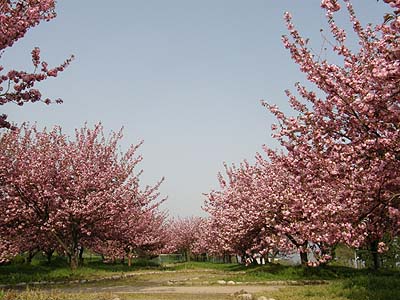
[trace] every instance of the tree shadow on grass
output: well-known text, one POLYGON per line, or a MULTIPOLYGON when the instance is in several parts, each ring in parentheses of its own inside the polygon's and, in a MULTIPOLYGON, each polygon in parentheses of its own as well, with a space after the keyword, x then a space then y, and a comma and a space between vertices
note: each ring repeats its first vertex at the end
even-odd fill
POLYGON ((136 259, 138 260, 133 260, 132 264, 133 265, 129 267, 126 263, 105 263, 100 260, 87 262, 84 266, 88 268, 90 268, 94 270, 100 270, 112 272, 131 272, 137 270, 150 269, 155 270, 159 269, 160 270, 165 269, 158 263, 150 260, 140 259, 136 259))
POLYGON ((120 274, 124 272, 132 272, 137 270, 156 269, 162 269, 157 263, 150 261, 136 260, 131 267, 121 263, 110 264, 106 264, 101 261, 101 259, 93 259, 84 261, 84 265, 75 270, 72 271, 66 258, 60 256, 54 258, 49 264, 46 260, 34 259, 31 264, 27 264, 20 261, 0 266, 0 284, 11 285, 23 282, 27 283, 43 281, 54 281, 54 282, 83 279, 113 276, 113 274, 120 274))
POLYGON ((38 260, 34 260, 29 264, 18 261, 8 264, 0 266, 0 284, 14 284, 24 282, 44 281, 51 280, 51 276, 48 276, 55 270, 65 270, 69 267, 66 259, 59 257, 55 257, 50 264, 46 261, 38 260))
POLYGON ((369 274, 365 274, 360 276, 354 277, 349 277, 343 281, 343 293, 348 299, 352 300, 373 299, 375 300, 400 299, 400 271, 386 271, 384 270, 379 272, 369 272, 369 274))

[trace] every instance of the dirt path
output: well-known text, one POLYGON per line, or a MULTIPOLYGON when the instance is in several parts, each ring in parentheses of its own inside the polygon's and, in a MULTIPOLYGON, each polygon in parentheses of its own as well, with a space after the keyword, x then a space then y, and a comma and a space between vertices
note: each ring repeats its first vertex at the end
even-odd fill
POLYGON ((243 274, 238 272, 223 272, 215 270, 181 270, 179 271, 160 271, 138 272, 127 274, 123 276, 114 276, 109 279, 97 281, 74 281, 58 285, 37 286, 33 289, 38 289, 44 292, 92 294, 105 294, 120 295, 124 299, 155 299, 157 298, 147 298, 153 295, 162 299, 186 299, 226 299, 233 295, 247 293, 259 295, 267 295, 278 290, 302 284, 300 282, 292 281, 238 282, 227 280, 233 275, 238 275, 243 274))
POLYGON ((284 286, 253 285, 246 285, 224 286, 213 285, 205 286, 148 286, 126 285, 114 285, 116 286, 98 287, 87 287, 83 286, 58 289, 64 292, 71 293, 77 292, 88 293, 109 292, 117 294, 119 293, 152 294, 231 294, 239 292, 243 290, 249 293, 254 293, 275 291, 284 286))

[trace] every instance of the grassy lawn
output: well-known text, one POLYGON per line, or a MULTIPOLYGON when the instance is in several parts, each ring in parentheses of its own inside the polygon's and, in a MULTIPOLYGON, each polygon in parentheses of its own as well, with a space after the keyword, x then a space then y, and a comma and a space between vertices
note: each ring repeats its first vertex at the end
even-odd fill
MULTIPOLYGON (((235 264, 201 263, 197 262, 181 263, 162 266, 153 263, 138 261, 130 268, 126 265, 118 264, 104 264, 98 261, 87 262, 84 266, 73 272, 69 268, 66 262, 62 260, 57 260, 50 265, 42 261, 34 261, 31 265, 21 264, 13 264, 0 266, 0 283, 5 284, 14 284, 20 282, 31 282, 44 280, 57 282, 58 281, 100 278, 130 272, 143 271, 143 274, 133 277, 110 281, 102 281, 83 285, 98 287, 125 285, 141 285, 162 286, 171 280, 181 284, 218 286, 217 280, 222 280, 249 283, 275 281, 288 281, 297 280, 298 286, 284 286, 276 291, 272 291, 267 294, 257 293, 255 298, 261 296, 272 297, 277 300, 327 299, 332 300, 392 300, 400 299, 400 271, 385 271, 373 272, 366 269, 358 270, 345 267, 330 266, 321 268, 305 268, 298 266, 286 266, 275 264, 271 265, 246 267, 235 264), (310 285, 309 280, 324 280, 328 283, 322 284, 310 285), (149 271, 158 271, 150 274, 149 271)), ((118 298, 122 300, 145 299, 195 299, 200 300, 217 299, 233 299, 228 294, 120 294, 79 292, 71 293, 66 290, 64 292, 28 290, 24 292, 6 291, 0 291, 0 300, 26 300, 42 300, 48 299, 57 300, 80 300, 89 299, 112 300, 118 298)), ((63 288, 63 285, 57 285, 56 288, 63 288)))
MULTIPOLYGON (((350 279, 335 281, 325 285, 307 286, 291 286, 285 287, 277 291, 269 292, 268 294, 262 293, 253 294, 255 300, 260 296, 272 297, 277 300, 395 300, 400 299, 399 282, 398 280, 394 282, 383 279, 361 277, 354 280, 350 279)), ((53 292, 27 291, 22 293, 10 292, 0 295, 0 299, 5 300, 112 300, 116 299, 125 300, 153 300, 157 299, 164 300, 212 300, 234 299, 232 296, 225 294, 123 294, 101 293, 69 293, 53 292)))
POLYGON ((285 288, 271 293, 270 296, 278 300, 331 300, 395 300, 400 299, 400 279, 392 277, 366 276, 362 276, 354 278, 350 278, 333 282, 326 285, 310 286, 300 286, 285 288))
POLYGON ((152 294, 117 294, 119 295, 104 293, 87 294, 79 293, 70 294, 66 293, 56 293, 58 292, 47 293, 35 291, 29 291, 22 293, 8 293, 5 297, 0 299, 5 300, 112 300, 116 299, 125 300, 233 300, 232 296, 224 294, 152 294))
POLYGON ((65 259, 58 258, 50 264, 41 260, 35 260, 30 264, 12 264, 0 266, 0 284, 11 284, 11 285, 23 282, 29 283, 33 282, 46 281, 57 282, 64 281, 101 278, 142 270, 161 270, 164 268, 150 261, 136 261, 131 268, 124 264, 105 264, 98 260, 93 260, 84 264, 85 265, 73 271, 72 271, 65 259))

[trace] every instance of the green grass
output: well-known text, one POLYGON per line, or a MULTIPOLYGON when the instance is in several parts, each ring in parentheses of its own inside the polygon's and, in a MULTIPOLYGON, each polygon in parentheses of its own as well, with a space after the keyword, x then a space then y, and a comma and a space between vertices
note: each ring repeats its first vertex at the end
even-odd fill
POLYGON ((117 295, 109 293, 72 293, 48 292, 43 292, 30 290, 21 293, 11 292, 6 293, 3 298, 0 297, 1 300, 112 300, 117 298, 123 300, 232 300, 231 296, 224 294, 172 294, 117 294, 117 295))
POLYGON ((229 278, 230 280, 241 281, 254 281, 277 280, 334 280, 351 276, 357 276, 357 274, 363 274, 366 270, 355 270, 350 268, 340 267, 332 267, 310 268, 299 266, 285 266, 277 264, 270 264, 272 265, 257 266, 248 268, 244 274, 235 275, 229 278))
MULTIPOLYGON (((104 264, 98 260, 89 261, 84 266, 73 272, 70 269, 66 261, 59 258, 50 265, 42 261, 34 261, 31 265, 21 264, 13 264, 0 266, 0 284, 14 284, 20 282, 49 281, 59 281, 105 277, 138 270, 177 271, 176 273, 164 273, 146 274, 114 281, 101 281, 90 285, 101 287, 123 283, 129 285, 163 285, 169 280, 180 280, 184 283, 188 280, 195 284, 205 281, 215 285, 219 279, 247 282, 278 281, 295 280, 299 281, 318 280, 325 280, 328 284, 310 285, 307 281, 305 285, 284 287, 265 296, 281 300, 327 299, 332 300, 390 300, 400 299, 400 272, 383 270, 376 272, 366 269, 358 270, 346 267, 331 266, 316 268, 306 268, 299 266, 285 266, 277 264, 247 267, 235 264, 230 264, 199 262, 191 262, 174 264, 163 267, 148 261, 138 261, 130 268, 125 264, 104 264)), ((42 300, 46 299, 59 300, 69 299, 76 300, 92 299, 111 300, 117 297, 110 294, 86 294, 82 293, 70 294, 53 292, 49 293, 28 290, 22 293, 0 291, 0 300, 9 300, 24 299, 42 300)), ((154 295, 141 295, 137 294, 123 295, 117 294, 121 300, 148 299, 196 299, 200 300, 217 299, 227 299, 225 295, 174 295, 170 294, 154 295)), ((62 289, 62 284, 54 287, 62 289)))
POLYGON ((286 288, 271 293, 270 296, 280 300, 346 300, 395 300, 400 299, 400 278, 388 276, 361 276, 353 278, 349 278, 332 282, 327 285, 311 286, 301 286, 286 288))
POLYGON ((167 265, 167 269, 171 270, 200 269, 208 269, 224 271, 233 271, 244 270, 246 269, 242 265, 234 264, 217 263, 205 262, 201 262, 189 261, 191 262, 187 262, 171 264, 167 265))
POLYGON ((134 295, 125 295, 120 299, 123 300, 230 300, 234 299, 229 295, 223 294, 160 294, 136 294, 134 295))
POLYGON ((35 260, 30 264, 13 263, 11 264, 0 266, 0 284, 9 284, 11 285, 23 282, 28 283, 42 281, 53 281, 55 282, 73 280, 90 279, 101 278, 139 270, 154 269, 163 269, 159 265, 151 261, 138 260, 133 263, 132 267, 129 267, 125 264, 105 264, 99 260, 92 260, 84 264, 84 266, 80 267, 76 270, 71 270, 66 260, 59 257, 48 264, 47 262, 40 260, 35 260))
POLYGON ((186 263, 180 263, 169 266, 168 269, 174 270, 197 269, 207 269, 220 271, 225 273, 225 278, 220 278, 222 279, 238 281, 247 281, 292 280, 334 280, 372 275, 377 276, 382 276, 394 274, 400 277, 400 272, 383 270, 377 272, 367 269, 354 269, 349 267, 337 266, 326 266, 317 268, 297 266, 291 266, 276 264, 271 264, 254 266, 252 265, 247 267, 242 265, 234 264, 213 263, 205 262, 188 262, 186 263))
POLYGON ((71 270, 65 260, 59 258, 53 261, 50 265, 43 261, 38 260, 34 261, 30 265, 26 264, 12 264, 0 266, 0 284, 14 284, 22 282, 51 281, 59 281, 89 279, 101 278, 141 270, 174 270, 176 271, 209 269, 220 273, 219 279, 245 282, 287 280, 328 280, 328 281, 351 278, 360 278, 372 276, 377 277, 390 277, 393 273, 400 278, 400 271, 385 271, 373 272, 367 269, 355 269, 347 267, 331 266, 316 268, 306 268, 299 266, 287 266, 276 264, 246 267, 241 265, 235 264, 212 263, 206 262, 194 262, 180 263, 169 265, 163 267, 152 261, 144 260, 135 261, 132 267, 129 267, 125 264, 105 264, 98 260, 93 260, 86 263, 81 267, 74 271, 71 270))
POLYGON ((111 294, 105 293, 94 293, 90 294, 86 293, 62 293, 55 291, 48 292, 44 292, 32 290, 26 290, 28 291, 20 292, 10 291, 5 293, 2 297, 0 295, 0 300, 111 300, 116 298, 116 296, 111 294))

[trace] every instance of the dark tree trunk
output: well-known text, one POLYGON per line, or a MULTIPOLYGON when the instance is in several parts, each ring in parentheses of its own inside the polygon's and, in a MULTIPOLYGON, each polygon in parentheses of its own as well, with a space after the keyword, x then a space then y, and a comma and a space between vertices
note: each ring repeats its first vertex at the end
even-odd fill
POLYGON ((286 235, 291 242, 299 249, 301 249, 300 254, 301 264, 304 266, 308 264, 308 257, 307 252, 308 242, 307 240, 305 241, 301 244, 297 242, 295 238, 291 235, 290 234, 286 234, 286 235))
POLYGON ((70 267, 72 270, 76 270, 78 268, 79 264, 79 259, 77 254, 73 255, 71 255, 69 256, 70 262, 70 267))
POLYGON ((132 265, 133 254, 131 250, 127 255, 128 261, 128 267, 131 267, 132 265))
POLYGON ((373 269, 376 270, 378 270, 380 267, 381 266, 380 261, 380 256, 378 252, 378 241, 376 240, 370 244, 370 250, 372 258, 373 265, 373 269))
POLYGON ((303 265, 307 265, 308 261, 308 256, 307 252, 300 252, 300 257, 302 266, 303 265))
POLYGON ((131 267, 132 265, 132 256, 129 255, 128 258, 128 267, 131 267))
POLYGON ((74 243, 72 247, 72 248, 68 254, 70 261, 70 266, 72 270, 76 270, 78 268, 79 264, 80 248, 77 243, 74 243))
POLYGON ((51 259, 55 250, 53 249, 48 249, 50 250, 45 250, 43 251, 45 254, 47 261, 48 265, 49 264, 51 263, 51 259))
POLYGON ((37 252, 37 250, 29 250, 26 258, 25 261, 27 264, 31 264, 33 258, 37 252))
POLYGON ((79 249, 79 257, 78 262, 79 260, 79 265, 81 265, 82 267, 84 260, 83 255, 84 249, 85 248, 81 247, 79 249))

